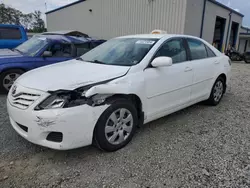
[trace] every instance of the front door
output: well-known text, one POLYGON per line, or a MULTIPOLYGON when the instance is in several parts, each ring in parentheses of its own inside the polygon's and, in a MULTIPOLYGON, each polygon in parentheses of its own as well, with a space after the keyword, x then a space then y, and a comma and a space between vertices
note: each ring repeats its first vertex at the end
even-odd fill
POLYGON ((45 58, 42 53, 40 56, 41 57, 37 57, 35 67, 33 68, 36 68, 48 65, 65 61, 69 60, 73 58, 72 45, 70 44, 59 43, 55 43, 51 45, 45 50, 51 52, 51 57, 46 56, 45 58))
POLYGON ((168 67, 148 68, 144 71, 146 87, 147 102, 147 117, 150 119, 154 119, 154 117, 160 117, 186 104, 190 101, 191 88, 193 76, 192 62, 188 61, 187 52, 184 46, 183 39, 177 38, 166 42, 160 47, 154 58, 158 57, 163 56, 171 57, 173 61, 173 65, 168 67))

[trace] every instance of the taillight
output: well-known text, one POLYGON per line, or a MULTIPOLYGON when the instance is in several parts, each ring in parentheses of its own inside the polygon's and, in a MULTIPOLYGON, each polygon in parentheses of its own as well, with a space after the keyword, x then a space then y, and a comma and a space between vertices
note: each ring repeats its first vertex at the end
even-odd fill
POLYGON ((230 59, 228 60, 230 67, 232 63, 230 59))

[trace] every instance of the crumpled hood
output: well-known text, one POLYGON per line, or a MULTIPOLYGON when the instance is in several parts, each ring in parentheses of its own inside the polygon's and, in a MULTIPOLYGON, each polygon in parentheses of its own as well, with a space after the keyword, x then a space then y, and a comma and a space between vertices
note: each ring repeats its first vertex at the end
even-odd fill
POLYGON ((92 63, 84 62, 77 60, 68 61, 35 69, 24 74, 18 78, 16 82, 25 87, 36 89, 44 91, 53 91, 62 89, 69 90, 75 89, 79 87, 111 79, 122 76, 126 74, 130 67, 121 66, 105 65, 92 63))
POLYGON ((0 49, 0 59, 3 58, 9 58, 14 57, 14 58, 18 57, 22 57, 22 55, 16 51, 13 51, 9 49, 0 49))

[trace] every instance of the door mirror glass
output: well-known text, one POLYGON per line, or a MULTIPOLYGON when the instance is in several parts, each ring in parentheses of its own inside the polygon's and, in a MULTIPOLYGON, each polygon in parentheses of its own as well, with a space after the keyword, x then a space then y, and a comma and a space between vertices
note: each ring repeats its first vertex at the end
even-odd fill
POLYGON ((52 52, 48 51, 44 51, 43 55, 41 56, 44 57, 52 57, 52 52))
POLYGON ((171 66, 173 62, 172 63, 172 58, 168 57, 165 57, 161 56, 163 57, 158 57, 153 60, 151 64, 152 64, 153 67, 158 67, 171 66))

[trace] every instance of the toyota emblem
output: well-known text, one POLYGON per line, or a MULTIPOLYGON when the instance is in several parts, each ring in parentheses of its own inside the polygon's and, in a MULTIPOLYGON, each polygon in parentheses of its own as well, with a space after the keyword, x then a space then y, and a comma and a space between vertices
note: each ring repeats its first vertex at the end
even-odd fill
POLYGON ((18 86, 14 85, 11 92, 13 96, 14 94, 15 96, 17 87, 18 86))

